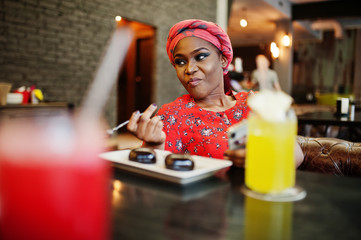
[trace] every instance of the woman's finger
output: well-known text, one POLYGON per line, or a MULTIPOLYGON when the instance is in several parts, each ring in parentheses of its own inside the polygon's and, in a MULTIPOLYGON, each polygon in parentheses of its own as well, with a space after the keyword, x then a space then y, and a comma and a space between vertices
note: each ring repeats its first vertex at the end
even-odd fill
POLYGON ((130 119, 129 118, 129 123, 127 125, 127 130, 135 134, 137 130, 137 127, 139 119, 141 115, 139 111, 134 111, 132 115, 130 119))
POLYGON ((166 135, 165 134, 163 131, 163 123, 160 116, 156 116, 154 122, 155 124, 153 130, 153 135, 157 141, 158 142, 164 142, 165 140, 166 135))
POLYGON ((145 119, 150 119, 153 114, 157 108, 157 105, 154 103, 149 106, 148 107, 143 113, 142 118, 145 119))
POLYGON ((155 116, 148 122, 145 137, 146 141, 152 143, 158 143, 163 142, 163 135, 162 128, 163 124, 160 117, 159 116, 155 116))
POLYGON ((159 132, 162 131, 163 133, 163 129, 164 125, 162 119, 161 121, 161 117, 159 117, 159 120, 156 125, 154 130, 155 132, 159 132))
POLYGON ((149 127, 148 125, 151 120, 151 117, 157 108, 156 104, 151 104, 143 113, 138 122, 138 127, 137 131, 138 137, 139 137, 144 140, 145 140, 144 137, 146 137, 149 132, 149 127))

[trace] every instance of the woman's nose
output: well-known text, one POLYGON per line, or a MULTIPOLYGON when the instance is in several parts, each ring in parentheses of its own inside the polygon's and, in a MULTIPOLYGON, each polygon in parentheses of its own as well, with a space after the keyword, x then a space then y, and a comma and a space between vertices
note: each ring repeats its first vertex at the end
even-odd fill
POLYGON ((192 74, 198 70, 198 68, 196 62, 192 61, 189 61, 187 66, 186 69, 186 73, 188 74, 192 74))

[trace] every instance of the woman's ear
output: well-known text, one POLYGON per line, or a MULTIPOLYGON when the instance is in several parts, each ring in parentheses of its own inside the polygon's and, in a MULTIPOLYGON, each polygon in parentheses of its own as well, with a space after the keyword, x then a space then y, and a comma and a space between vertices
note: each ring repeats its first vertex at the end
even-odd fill
POLYGON ((223 55, 221 55, 222 59, 221 58, 222 68, 225 68, 227 66, 228 62, 227 58, 223 55))

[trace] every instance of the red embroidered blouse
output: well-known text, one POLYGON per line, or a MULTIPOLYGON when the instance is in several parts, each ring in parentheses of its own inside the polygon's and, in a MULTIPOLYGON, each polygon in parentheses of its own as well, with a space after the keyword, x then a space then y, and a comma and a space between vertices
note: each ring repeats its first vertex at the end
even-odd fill
POLYGON ((215 112, 202 109, 196 104, 194 100, 189 94, 181 96, 171 103, 163 105, 159 110, 157 115, 161 116, 164 126, 163 130, 166 134, 165 149, 174 153, 186 153, 208 157, 222 159, 225 150, 228 149, 228 139, 226 131, 232 125, 239 122, 243 119, 247 118, 249 111, 247 103, 247 98, 250 92, 240 92, 235 95, 231 92, 229 93, 236 98, 236 103, 234 107, 221 112, 215 112))

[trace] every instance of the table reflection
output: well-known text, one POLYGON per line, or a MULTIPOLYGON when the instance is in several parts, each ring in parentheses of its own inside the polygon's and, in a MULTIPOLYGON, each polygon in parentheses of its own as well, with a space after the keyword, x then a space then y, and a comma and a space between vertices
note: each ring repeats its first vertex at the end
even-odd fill
POLYGON ((291 239, 292 233, 292 220, 293 202, 276 202, 264 201, 256 199, 246 196, 245 201, 245 240, 262 239, 269 239, 286 240, 291 239))
POLYGON ((116 171, 111 183, 112 195, 113 239, 248 239, 317 239, 321 237, 325 239, 358 239, 361 234, 359 213, 361 209, 361 193, 360 189, 361 179, 331 176, 297 171, 296 183, 307 191, 307 197, 297 202, 268 202, 255 199, 246 196, 242 193, 241 189, 244 184, 244 170, 231 168, 224 174, 187 185, 180 185, 132 174, 122 171, 116 171))
POLYGON ((203 197, 187 201, 175 202, 169 209, 165 219, 164 226, 165 234, 167 239, 224 239, 226 234, 227 222, 226 211, 227 205, 228 185, 221 186, 203 197))
POLYGON ((147 232, 153 233, 154 237, 165 234, 166 239, 191 239, 196 236, 202 239, 222 239, 225 234, 226 224, 226 212, 230 183, 215 177, 196 183, 184 186, 169 183, 143 177, 124 172, 116 172, 115 177, 112 181, 112 195, 113 219, 116 223, 113 230, 115 235, 114 239, 120 238, 125 239, 138 239, 147 232), (142 229, 140 232, 134 231, 134 229, 142 229))

